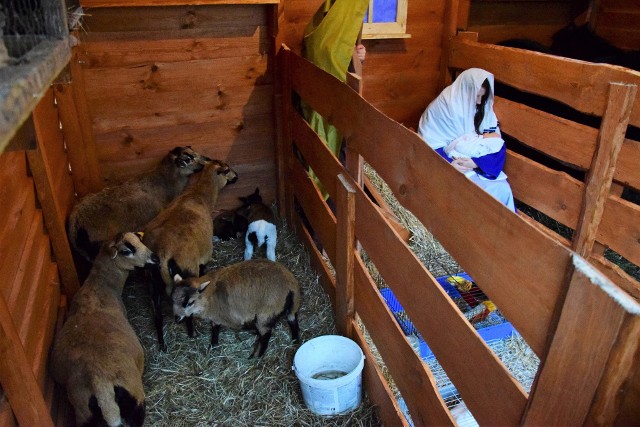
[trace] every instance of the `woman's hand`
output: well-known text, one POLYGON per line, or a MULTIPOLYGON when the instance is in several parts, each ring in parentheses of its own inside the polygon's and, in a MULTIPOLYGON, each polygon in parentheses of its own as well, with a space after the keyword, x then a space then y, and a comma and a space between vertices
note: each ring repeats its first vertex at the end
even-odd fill
POLYGON ((459 171, 461 172, 465 172, 470 171, 476 168, 477 168, 477 166, 475 162, 471 159, 467 158, 458 158, 453 160, 451 164, 459 171))

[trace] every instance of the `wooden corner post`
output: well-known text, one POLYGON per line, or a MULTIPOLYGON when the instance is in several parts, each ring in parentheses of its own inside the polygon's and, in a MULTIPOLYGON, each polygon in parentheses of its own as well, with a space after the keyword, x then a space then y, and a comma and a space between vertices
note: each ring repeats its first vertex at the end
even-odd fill
POLYGON ((355 314, 354 297, 354 287, 355 237, 355 190, 351 184, 343 175, 339 173, 337 182, 336 201, 337 216, 336 239, 336 320, 338 332, 347 337, 353 337, 353 322, 355 314))
POLYGON ((586 185, 580 218, 573 240, 573 249, 582 256, 588 258, 596 240, 598 227, 601 221, 611 188, 617 160, 623 142, 636 95, 637 86, 623 83, 610 83, 607 104, 598 136, 597 147, 586 181, 586 185))

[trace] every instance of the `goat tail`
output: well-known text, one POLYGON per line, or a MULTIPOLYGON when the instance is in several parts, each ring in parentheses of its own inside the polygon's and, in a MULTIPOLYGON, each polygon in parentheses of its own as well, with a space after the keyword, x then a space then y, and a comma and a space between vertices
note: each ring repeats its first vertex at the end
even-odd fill
POLYGON ((92 395, 89 401, 89 410, 90 408, 93 420, 104 420, 108 426, 112 427, 122 425, 120 409, 116 400, 114 385, 110 382, 103 379, 94 379, 92 382, 92 395))

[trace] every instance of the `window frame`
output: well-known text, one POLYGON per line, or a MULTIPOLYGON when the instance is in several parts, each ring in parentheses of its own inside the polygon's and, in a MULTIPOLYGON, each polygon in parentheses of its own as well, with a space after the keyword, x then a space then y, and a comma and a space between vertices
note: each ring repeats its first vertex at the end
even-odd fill
POLYGON ((408 6, 408 0, 397 0, 396 21, 379 23, 371 22, 373 15, 373 6, 374 0, 369 0, 368 16, 367 17, 368 22, 363 23, 362 34, 362 39, 378 39, 401 38, 409 38, 412 36, 406 33, 407 12, 408 6))

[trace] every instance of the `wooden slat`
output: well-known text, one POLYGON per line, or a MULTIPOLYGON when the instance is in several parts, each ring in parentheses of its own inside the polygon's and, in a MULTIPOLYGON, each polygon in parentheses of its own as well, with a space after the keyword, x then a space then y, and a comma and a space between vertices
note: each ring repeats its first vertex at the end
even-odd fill
POLYGON ((361 260, 358 256, 355 266, 355 283, 357 296, 356 302, 356 311, 362 319, 378 350, 404 398, 415 425, 453 425, 451 416, 444 402, 438 393, 436 383, 428 367, 416 354, 411 345, 407 340, 385 302, 377 291, 374 283, 367 272, 361 260))
POLYGON ((233 95, 239 86, 272 85, 271 76, 266 73, 267 67, 266 57, 256 54, 239 57, 203 59, 175 62, 162 62, 157 59, 153 62, 128 65, 117 64, 110 68, 87 68, 85 80, 87 87, 87 93, 92 102, 101 102, 108 99, 124 97, 152 96, 157 93, 176 92, 192 92, 201 91, 216 96, 233 95), (102 92, 106 87, 119 88, 114 92, 102 92))
MULTIPOLYGON (((536 52, 479 43, 456 37, 452 41, 448 67, 463 69, 478 67, 493 73, 496 79, 516 88, 558 100, 582 112, 599 116, 604 114, 609 82, 613 81, 627 83, 640 84, 640 73, 622 68, 608 65, 591 63, 548 55, 536 52), (511 64, 508 68, 498 64, 511 64)), ((636 98, 630 122, 640 127, 640 99, 636 98)))
POLYGON ((39 287, 44 279, 46 270, 50 261, 49 250, 49 242, 44 234, 38 233, 35 237, 35 241, 33 247, 29 253, 24 253, 21 258, 20 263, 20 272, 14 280, 12 298, 7 303, 15 322, 23 347, 25 344, 27 326, 30 319, 26 315, 30 312, 34 304, 39 297, 39 287))
POLYGON ((601 224, 598 230, 597 240, 602 243, 610 247, 636 265, 640 265, 640 220, 640 206, 612 195, 608 197, 603 215, 601 224))
POLYGON ((584 184, 564 173, 553 170, 531 160, 517 153, 508 150, 505 168, 515 198, 538 210, 548 216, 573 229, 576 227, 584 189, 584 184))
MULTIPOLYGON (((24 199, 24 188, 32 188, 32 181, 28 179, 27 174, 26 157, 24 152, 8 152, 0 155, 0 179, 3 182, 11 182, 12 185, 4 185, 0 186, 0 202, 4 206, 12 206, 19 203, 21 199, 24 199)), ((9 222, 14 213, 11 209, 0 210, 0 224, 5 224, 9 222)))
POLYGON ((22 198, 12 205, 3 204, 3 206, 10 206, 9 210, 12 214, 8 221, 4 223, 4 227, 1 226, 0 239, 0 292, 6 299, 10 295, 14 276, 17 274, 19 266, 19 258, 15 254, 21 254, 25 248, 32 243, 28 239, 32 225, 35 212, 35 194, 31 188, 26 189, 22 187, 22 198))
POLYGON ((617 265, 606 259, 601 255, 593 255, 588 259, 593 265, 613 282, 632 297, 638 301, 640 301, 640 283, 633 277, 628 274, 617 265))
POLYGON ((582 170, 589 169, 595 150, 598 133, 597 129, 576 123, 504 98, 496 97, 494 109, 500 121, 500 127, 503 132, 515 138, 522 143, 549 156, 567 164, 573 165, 582 170))
POLYGON ((406 427, 409 425, 397 403, 380 367, 376 361, 376 357, 373 352, 369 347, 362 332, 354 325, 354 334, 353 339, 361 348, 365 356, 365 364, 362 375, 363 377, 363 385, 366 391, 368 397, 375 406, 383 425, 396 425, 406 427))
POLYGON ((36 262, 40 262, 41 260, 37 253, 44 251, 44 244, 43 240, 44 232, 42 216, 42 211, 36 210, 31 216, 25 244, 22 252, 12 254, 12 257, 17 267, 13 276, 8 277, 8 281, 11 285, 8 296, 6 298, 6 302, 13 315, 17 316, 16 319, 20 319, 20 311, 16 312, 16 305, 18 300, 23 296, 22 289, 25 279, 32 271, 36 269, 36 262))
MULTIPOLYGON (((623 355, 630 350, 632 359, 640 341, 640 305, 623 292, 579 256, 573 255, 574 272, 549 352, 540 369, 540 373, 531 395, 529 408, 522 425, 582 425, 585 421, 599 387, 606 387, 606 382, 610 380, 622 385, 623 378, 606 378, 610 375, 617 375, 630 367, 629 354, 623 355), (625 359, 624 367, 606 363, 619 357, 625 359), (571 411, 563 403, 570 404, 571 411)), ((605 393, 607 397, 616 399, 617 387, 613 393, 605 393)), ((600 403, 608 403, 599 399, 600 403)))
POLYGON ((0 381, 20 426, 54 426, 47 408, 21 344, 10 314, 4 299, 0 297, 0 340, 3 344, 0 348, 0 381))
POLYGON ((268 40, 263 36, 264 27, 243 27, 232 32, 226 28, 207 30, 186 30, 176 31, 116 33, 91 33, 83 38, 83 42, 80 50, 80 59, 86 67, 96 68, 117 67, 123 68, 146 65, 150 66, 155 63, 186 62, 216 58, 232 58, 243 57, 260 53, 265 54, 269 52, 268 40))
POLYGON ((540 238, 540 234, 492 197, 468 181, 425 144, 419 136, 380 113, 333 77, 317 69, 311 64, 292 55, 292 85, 301 97, 325 117, 330 117, 341 133, 348 138, 353 149, 360 153, 384 180, 400 203, 416 215, 498 306, 535 351, 540 355, 544 348, 554 306, 562 293, 563 279, 569 260, 569 253, 559 243, 547 238, 540 238), (473 206, 475 215, 468 215, 465 210, 453 208, 451 194, 473 206), (483 227, 477 227, 477 217, 483 218, 483 227), (486 263, 486 254, 492 254, 492 263, 486 263), (398 141, 403 141, 403 150, 398 150, 398 141), (473 250, 467 243, 474 241, 473 250), (431 186, 437 181, 437 191, 431 186))
POLYGON ((355 190, 352 186, 353 182, 341 174, 338 178, 336 204, 336 262, 335 266, 336 274, 336 326, 341 334, 351 338, 353 334, 353 323, 355 314, 354 295, 354 279, 353 274, 356 241, 355 240, 355 190))
POLYGON ((636 141, 631 139, 625 139, 618 157, 614 178, 616 182, 629 185, 640 192, 640 171, 637 167, 640 162, 640 141, 636 141))
POLYGON ((411 250, 386 224, 382 216, 365 195, 358 192, 356 199, 356 237, 388 285, 392 288, 397 299, 434 353, 479 423, 494 423, 500 425, 516 425, 522 415, 526 402, 526 394, 520 385, 510 374, 491 350, 478 335, 446 293, 411 250), (492 379, 489 385, 486 381, 487 377, 492 379), (465 354, 466 358, 459 358, 460 354, 465 354), (455 336, 456 340, 451 341, 450 336, 455 336), (444 329, 448 334, 441 334, 444 329), (467 360, 474 360, 470 365, 467 360))
MULTIPOLYGON (((158 92, 142 97, 121 97, 117 95, 98 99, 89 99, 91 110, 91 114, 94 118, 93 130, 97 133, 107 132, 117 129, 121 129, 127 124, 136 128, 177 125, 188 123, 205 123, 214 120, 223 123, 228 121, 232 123, 245 115, 249 116, 269 113, 272 107, 271 103, 273 88, 269 86, 242 86, 226 88, 226 92, 219 95, 215 92, 184 91, 180 92, 158 92)), ((103 88, 108 91, 112 88, 103 88)))
MULTIPOLYGON (((184 1, 180 0, 81 0, 80 5, 86 8, 119 7, 161 6, 173 6, 184 5, 184 1)), ((239 4, 255 5, 260 4, 277 4, 280 0, 192 0, 188 3, 191 5, 212 5, 239 4)))
POLYGON ((53 341, 60 300, 60 286, 56 264, 49 264, 48 279, 45 286, 42 290, 45 295, 44 302, 39 313, 36 317, 37 321, 33 322, 31 329, 28 333, 27 338, 27 350, 32 354, 34 375, 42 390, 48 375, 47 370, 47 366, 49 351, 53 341))
POLYGON ((291 177, 294 183, 294 195, 299 202, 316 235, 322 244, 324 250, 333 264, 335 265, 336 247, 336 231, 335 218, 331 211, 325 203, 321 194, 317 189, 301 165, 297 164, 292 168, 291 177))
MULTIPOLYGON (((25 318, 17 321, 18 332, 23 341, 24 352, 34 368, 36 360, 35 357, 42 349, 38 349, 37 344, 40 338, 48 334, 48 329, 53 329, 55 325, 48 323, 49 306, 51 298, 53 285, 52 281, 58 273, 56 264, 46 256, 42 271, 37 279, 32 282, 22 291, 30 293, 29 298, 23 312, 25 318)), ((35 369, 33 369, 34 374, 38 377, 35 369)), ((42 388, 44 382, 39 382, 42 388)), ((55 285, 60 286, 57 280, 55 285)))
POLYGON ((586 257, 591 253, 612 184, 615 166, 622 144, 637 91, 637 86, 610 82, 606 108, 598 137, 598 147, 586 179, 585 195, 583 201, 578 223, 573 238, 573 249, 582 256, 586 257))
POLYGON ((501 23, 497 25, 470 25, 466 30, 479 33, 479 41, 483 43, 490 43, 494 44, 512 38, 516 38, 533 40, 546 46, 550 46, 552 41, 552 37, 555 33, 566 25, 566 23, 551 24, 541 25, 543 24, 527 25, 523 23, 513 24, 501 23))

